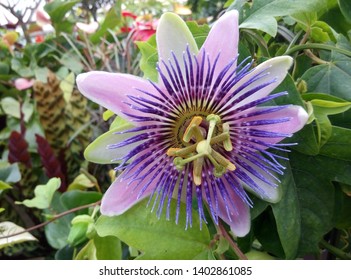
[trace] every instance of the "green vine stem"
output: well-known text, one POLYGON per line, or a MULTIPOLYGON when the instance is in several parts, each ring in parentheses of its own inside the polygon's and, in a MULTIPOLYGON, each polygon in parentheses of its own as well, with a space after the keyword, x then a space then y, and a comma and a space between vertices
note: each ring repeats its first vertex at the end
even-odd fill
POLYGON ((73 213, 77 211, 91 207, 94 207, 100 204, 101 202, 102 201, 97 201, 97 202, 85 205, 84 205, 74 208, 71 209, 61 213, 54 216, 48 220, 42 223, 31 227, 24 230, 10 235, 4 236, 0 236, 0 240, 1 239, 9 238, 15 236, 38 229, 45 226, 58 219, 61 218, 66 215, 73 213))
POLYGON ((345 55, 351 57, 351 51, 350 51, 343 49, 330 45, 315 43, 307 43, 309 44, 298 45, 293 47, 289 49, 285 52, 285 55, 290 55, 296 52, 307 49, 319 49, 324 50, 335 51, 345 55))
POLYGON ((344 260, 351 260, 351 255, 336 247, 330 244, 326 241, 322 239, 322 241, 320 241, 320 247, 327 249, 328 251, 337 257, 344 260))

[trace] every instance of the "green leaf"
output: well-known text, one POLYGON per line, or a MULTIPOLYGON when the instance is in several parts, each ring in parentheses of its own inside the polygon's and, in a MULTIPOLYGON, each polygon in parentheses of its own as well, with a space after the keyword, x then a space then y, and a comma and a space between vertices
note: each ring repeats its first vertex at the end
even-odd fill
MULTIPOLYGON (((15 99, 11 97, 5 97, 1 99, 0 104, 2 108, 6 115, 19 119, 21 118, 20 103, 15 99)), ((22 105, 22 112, 24 115, 24 122, 28 122, 33 113, 34 108, 32 104, 26 99, 24 103, 22 105)))
POLYGON ((338 0, 339 6, 341 11, 343 15, 346 19, 347 21, 351 23, 351 2, 348 0, 338 0))
POLYGON ((96 259, 101 260, 121 260, 122 258, 122 250, 121 241, 117 238, 114 236, 109 236, 101 237, 97 235, 96 235, 93 240, 96 248, 96 259))
POLYGON ((74 248, 68 245, 66 245, 66 246, 58 250, 55 254, 55 260, 72 260, 74 253, 74 248))
POLYGON ((94 44, 99 42, 101 37, 102 37, 109 31, 107 30, 112 30, 117 26, 121 24, 121 20, 120 1, 117 1, 117 2, 106 14, 103 21, 100 26, 100 27, 95 33, 90 36, 90 39, 94 44))
POLYGON ((309 102, 312 104, 314 117, 316 121, 318 134, 318 138, 319 146, 321 147, 327 142, 330 137, 332 133, 332 125, 328 117, 329 115, 333 115, 345 112, 346 111, 351 108, 351 102, 344 101, 342 102, 338 102, 326 100, 318 99, 314 99, 309 102))
POLYGON ((336 227, 340 229, 347 229, 351 227, 351 218, 350 220, 351 212, 351 196, 346 195, 342 190, 342 188, 336 188, 335 196, 336 200, 333 218, 333 221, 336 227))
POLYGON ((73 6, 79 2, 79 0, 70 1, 66 1, 56 0, 49 3, 44 6, 44 10, 49 14, 50 18, 54 23, 59 24, 64 18, 67 12, 69 12, 73 7, 73 6))
POLYGON ((298 252, 297 252, 301 236, 301 215, 298 200, 298 194, 295 179, 290 166, 285 166, 287 167, 284 173, 284 177, 282 179, 281 186, 283 191, 282 198, 278 203, 272 204, 272 208, 273 212, 276 222, 277 230, 285 255, 285 259, 295 259, 298 252))
POLYGON ((22 204, 28 207, 41 209, 45 209, 50 207, 55 191, 59 188, 61 184, 61 180, 58 178, 51 178, 46 185, 39 185, 35 187, 34 192, 35 197, 31 199, 27 199, 21 202, 16 202, 16 204, 22 204))
POLYGON ((77 176, 72 183, 68 186, 67 191, 78 190, 85 190, 85 189, 94 187, 96 183, 94 182, 84 174, 81 174, 77 176))
MULTIPOLYGON (((48 242, 53 248, 57 249, 61 249, 67 245, 67 239, 70 231, 71 225, 71 221, 74 216, 73 214, 68 214, 48 224, 45 228, 45 235, 48 242)), ((57 192, 56 192, 53 197, 51 205, 49 209, 44 209, 44 213, 47 215, 56 215, 57 213, 61 213, 69 210, 63 206, 60 199, 61 195, 57 192)))
POLYGON ((1 99, 1 103, 0 103, 5 114, 16 118, 19 119, 20 119, 20 103, 15 99, 11 97, 5 97, 1 99))
POLYGON ((60 83, 60 88, 63 92, 63 95, 66 102, 69 103, 70 99, 72 95, 72 92, 74 88, 75 84, 75 74, 72 72, 70 72, 60 83))
POLYGON ((35 79, 40 81, 44 83, 48 82, 47 81, 47 78, 49 69, 46 67, 37 67, 34 69, 35 79))
POLYGON ((81 73, 84 67, 83 65, 77 56, 71 53, 67 52, 60 57, 59 62, 66 67, 76 74, 77 74, 81 73))
MULTIPOLYGON (((251 6, 245 5, 241 3, 245 1, 239 1, 241 4, 240 10, 239 9, 241 17, 240 20, 240 28, 258 29, 265 32, 274 37, 276 36, 277 32, 277 22, 275 18, 276 17, 291 15, 303 12, 313 12, 319 10, 325 6, 325 1, 315 0, 306 1, 304 0, 287 1, 285 0, 255 0, 251 6)), ((234 5, 239 6, 234 2, 234 5)), ((233 7, 228 8, 232 9, 233 7)))
POLYGON ((261 243, 263 250, 269 252, 275 256, 280 259, 285 259, 285 254, 280 237, 278 233, 276 222, 270 208, 269 208, 264 212, 252 222, 253 231, 257 240, 261 243))
MULTIPOLYGON (((20 243, 28 241, 37 241, 37 240, 33 235, 28 232, 25 232, 11 237, 5 238, 1 238, 0 241, 0 249, 20 243)), ((21 227, 12 222, 8 221, 6 221, 0 223, 0 236, 2 237, 7 236, 24 231, 24 228, 21 227)))
POLYGON ((103 114, 103 120, 106 121, 110 119, 111 117, 115 115, 115 114, 114 112, 110 110, 106 110, 103 114))
POLYGON ((194 38, 197 45, 199 49, 201 48, 207 37, 210 30, 210 27, 206 24, 200 25, 199 26, 197 22, 193 21, 188 21, 190 22, 186 22, 187 25, 194 38))
POLYGON ((133 124, 132 123, 124 119, 117 115, 111 124, 109 130, 125 129, 125 127, 131 126, 132 128, 133 124))
POLYGON ((13 164, 11 164, 7 162, 0 161, 0 180, 7 183, 17 183, 21 178, 21 174, 17 163, 13 164))
POLYGON ((158 55, 157 51, 155 35, 152 35, 149 40, 145 42, 136 42, 136 44, 141 52, 140 67, 144 74, 144 78, 150 79, 151 80, 155 82, 157 82, 158 78, 158 73, 156 69, 156 65, 158 61, 158 55))
POLYGON ((33 70, 29 67, 22 64, 24 62, 12 57, 11 64, 11 66, 12 70, 16 72, 22 77, 30 77, 34 75, 34 74, 33 70))
POLYGON ((300 210, 299 213, 301 215, 294 218, 300 219, 301 226, 300 243, 299 242, 298 256, 303 256, 307 254, 319 252, 318 243, 325 234, 333 228, 333 215, 335 204, 335 191, 332 182, 351 183, 351 162, 334 159, 323 156, 314 156, 314 157, 303 155, 299 153, 292 153, 289 155, 291 168, 294 178, 294 185, 286 187, 296 187, 297 198, 294 202, 300 210))
POLYGON ((10 71, 10 68, 8 64, 4 62, 0 62, 0 76, 3 75, 8 75, 10 71))
MULTIPOLYGON (((63 193, 61 197, 61 201, 63 206, 68 209, 72 209, 81 206, 93 203, 98 201, 102 199, 102 194, 98 192, 89 191, 73 190, 63 193)), ((83 210, 80 210, 79 214, 80 213, 87 213, 87 209, 83 210)))
POLYGON ((131 124, 127 123, 119 126, 115 129, 110 130, 97 138, 92 143, 88 145, 84 152, 84 156, 87 160, 95 163, 104 164, 109 164, 118 157, 118 155, 106 147, 117 142, 122 141, 130 137, 131 135, 130 133, 126 134, 117 135, 114 133, 129 129, 133 127, 131 124))
POLYGON ((8 184, 1 180, 0 181, 0 196, 2 192, 7 189, 11 189, 12 187, 8 184))
MULTIPOLYGON (((210 236, 206 225, 202 224, 202 230, 199 229, 199 221, 194 210, 192 227, 185 230, 185 223, 186 209, 182 203, 180 210, 180 220, 177 225, 173 220, 167 220, 163 214, 160 219, 146 207, 148 200, 146 199, 133 207, 123 214, 118 216, 113 217, 101 216, 96 223, 96 229, 98 234, 103 237, 111 235, 117 237, 128 245, 140 250, 144 253, 138 259, 193 259, 204 251, 208 250, 208 246, 210 242, 210 236)), ((176 209, 176 201, 172 201, 170 208, 170 215, 174 217, 176 209)))
POLYGON ((333 126, 332 129, 332 133, 326 144, 321 148, 320 153, 322 155, 327 156, 333 158, 349 161, 351 161, 351 130, 349 129, 333 126))
POLYGON ((307 83, 309 92, 317 92, 329 94, 346 100, 351 102, 351 69, 350 65, 351 61, 351 58, 345 55, 332 51, 331 54, 331 59, 330 63, 316 66, 311 68, 304 73, 302 77, 307 83))
POLYGON ((96 248, 93 240, 89 240, 87 244, 80 250, 75 259, 76 260, 96 260, 96 248))

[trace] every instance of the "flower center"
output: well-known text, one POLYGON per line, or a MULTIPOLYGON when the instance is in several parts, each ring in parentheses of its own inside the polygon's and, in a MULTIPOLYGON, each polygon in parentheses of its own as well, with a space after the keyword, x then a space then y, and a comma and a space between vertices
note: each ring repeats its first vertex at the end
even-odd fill
POLYGON ((236 168, 234 164, 217 151, 214 149, 214 145, 221 144, 222 142, 223 147, 226 151, 230 151, 233 149, 229 133, 229 123, 222 123, 222 133, 215 135, 216 126, 220 124, 221 120, 219 116, 214 114, 211 114, 206 117, 206 121, 208 126, 206 139, 203 134, 203 127, 200 126, 204 121, 202 116, 194 116, 185 130, 182 139, 185 143, 196 142, 183 148, 172 148, 168 149, 167 154, 168 156, 175 157, 173 163, 178 170, 183 170, 186 164, 191 163, 193 164, 193 180, 196 185, 201 185, 202 171, 205 160, 206 157, 213 166, 213 175, 220 178, 227 170, 234 171, 236 168))

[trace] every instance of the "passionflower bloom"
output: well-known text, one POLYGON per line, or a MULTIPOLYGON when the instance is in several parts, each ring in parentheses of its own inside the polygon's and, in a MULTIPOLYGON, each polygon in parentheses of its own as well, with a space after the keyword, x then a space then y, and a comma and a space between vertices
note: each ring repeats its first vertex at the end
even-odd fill
POLYGON ((175 218, 178 222, 181 202, 186 204, 186 225, 192 225, 192 204, 195 200, 201 222, 206 221, 204 208, 206 204, 214 222, 218 224, 219 218, 230 225, 233 232, 238 236, 245 236, 250 230, 250 217, 249 210, 252 203, 246 191, 252 192, 264 200, 275 202, 280 198, 278 175, 284 170, 273 150, 284 150, 286 145, 278 142, 302 128, 307 120, 307 113, 299 106, 263 106, 267 102, 289 93, 270 94, 284 79, 293 61, 289 56, 274 57, 252 69, 252 62, 244 62, 237 65, 238 51, 238 11, 231 11, 224 14, 213 26, 200 50, 186 24, 176 14, 166 13, 161 17, 156 34, 158 53, 158 83, 127 74, 118 74, 95 71, 81 74, 77 77, 78 88, 86 97, 119 115, 133 124, 132 129, 127 123, 117 133, 109 132, 87 148, 88 159, 97 162, 120 161, 119 169, 124 169, 104 195, 100 212, 105 215, 120 215, 140 200, 149 197, 158 215, 166 208, 166 217, 170 218, 170 204, 173 197, 177 202, 175 218))

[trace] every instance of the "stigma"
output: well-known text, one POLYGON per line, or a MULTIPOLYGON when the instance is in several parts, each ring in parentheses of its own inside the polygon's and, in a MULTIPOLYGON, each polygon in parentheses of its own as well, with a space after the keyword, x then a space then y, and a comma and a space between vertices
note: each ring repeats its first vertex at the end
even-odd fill
POLYGON ((194 184, 198 186, 201 185, 202 179, 202 171, 206 158, 213 167, 213 175, 220 178, 227 170, 232 171, 236 169, 235 165, 219 152, 217 150, 223 147, 225 151, 231 151, 233 148, 230 138, 229 131, 229 123, 221 123, 221 119, 218 115, 210 114, 205 119, 201 116, 194 116, 186 128, 182 137, 183 142, 188 145, 181 148, 169 148, 167 151, 167 155, 174 158, 173 163, 179 171, 183 170, 187 164, 192 164, 192 175, 194 184), (207 133, 204 134, 203 127, 207 127, 207 133))

